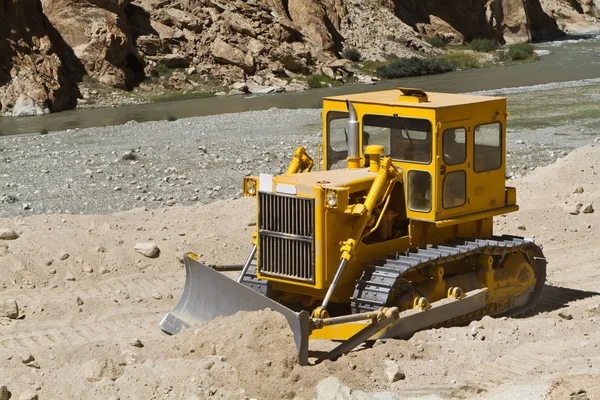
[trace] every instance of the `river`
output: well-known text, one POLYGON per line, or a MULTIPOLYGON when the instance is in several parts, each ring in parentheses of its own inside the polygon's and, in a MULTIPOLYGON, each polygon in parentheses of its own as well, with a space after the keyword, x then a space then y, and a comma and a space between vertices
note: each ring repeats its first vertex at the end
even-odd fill
POLYGON ((417 87, 425 90, 455 93, 474 92, 495 95, 505 95, 530 91, 541 91, 580 86, 597 86, 600 90, 600 35, 590 38, 579 39, 575 38, 559 41, 535 44, 537 50, 548 50, 553 53, 542 57, 536 62, 490 68, 458 71, 444 74, 385 81, 374 85, 363 85, 359 84, 311 90, 303 92, 268 95, 253 95, 203 98, 112 108, 81 109, 34 117, 0 117, 0 135, 8 135, 40 132, 43 128, 50 131, 123 124, 130 120, 143 121, 162 120, 172 117, 179 118, 275 108, 313 108, 318 106, 324 96, 389 89, 397 87, 417 87))

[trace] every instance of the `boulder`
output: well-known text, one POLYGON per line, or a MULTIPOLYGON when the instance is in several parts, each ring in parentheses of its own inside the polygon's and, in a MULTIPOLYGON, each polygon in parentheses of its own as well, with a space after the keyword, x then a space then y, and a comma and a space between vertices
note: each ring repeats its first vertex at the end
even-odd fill
POLYGON ((41 4, 38 0, 0 0, 0 71, 0 116, 20 116, 39 115, 75 107, 78 92, 75 82, 70 80, 69 73, 65 65, 73 61, 61 52, 62 48, 61 38, 55 32, 43 12, 41 4))
POLYGON ((44 0, 43 5, 46 16, 71 49, 87 73, 103 84, 125 89, 132 86, 134 79, 134 72, 129 68, 130 63, 128 57, 134 56, 134 50, 125 12, 129 0, 81 2, 77 0, 44 0))
POLYGON ((309 42, 316 46, 318 50, 331 51, 335 49, 335 43, 327 25, 327 15, 325 9, 321 1, 315 0, 289 0, 287 6, 290 18, 297 26, 301 27, 301 31, 307 38, 309 42))
POLYGON ((135 251, 149 258, 155 258, 159 256, 160 254, 160 250, 156 244, 154 243, 137 243, 135 246, 135 251))
POLYGON ((245 36, 254 37, 257 35, 252 25, 252 23, 243 16, 238 13, 234 13, 229 11, 225 11, 222 15, 226 25, 233 31, 245 36))
POLYGON ((8 389, 6 385, 0 384, 0 400, 9 400, 10 396, 8 389))
POLYGON ((242 50, 227 43, 221 38, 217 38, 213 43, 211 47, 211 53, 215 61, 222 64, 229 64, 240 67, 245 71, 249 73, 254 72, 255 61, 252 55, 244 53, 242 50))
POLYGON ((36 392, 32 390, 26 390, 20 394, 18 400, 38 400, 39 397, 38 396, 36 392))
POLYGON ((9 228, 0 228, 0 240, 15 240, 20 237, 19 236, 15 231, 9 228))
POLYGON ((98 382, 105 378, 114 381, 124 374, 123 367, 111 359, 105 358, 100 359, 94 359, 83 365, 83 374, 86 380, 90 382, 98 382))
POLYGON ((5 300, 0 300, 0 317, 3 317, 11 319, 15 319, 19 317, 19 311, 18 304, 15 299, 9 299, 5 300))
POLYGON ((167 54, 156 59, 157 64, 163 65, 169 68, 186 68, 190 66, 190 61, 188 57, 182 54, 167 54))
POLYGON ((393 383, 405 379, 405 375, 396 362, 391 360, 385 360, 385 375, 389 383, 393 383))

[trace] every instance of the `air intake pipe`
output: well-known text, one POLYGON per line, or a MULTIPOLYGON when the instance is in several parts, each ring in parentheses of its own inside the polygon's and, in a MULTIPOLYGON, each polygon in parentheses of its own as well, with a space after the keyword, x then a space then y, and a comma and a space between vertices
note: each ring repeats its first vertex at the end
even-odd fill
POLYGON ((348 145, 348 154, 347 161, 349 169, 360 168, 359 134, 359 123, 358 118, 355 107, 353 105, 349 100, 346 101, 349 114, 348 131, 347 143, 348 145))

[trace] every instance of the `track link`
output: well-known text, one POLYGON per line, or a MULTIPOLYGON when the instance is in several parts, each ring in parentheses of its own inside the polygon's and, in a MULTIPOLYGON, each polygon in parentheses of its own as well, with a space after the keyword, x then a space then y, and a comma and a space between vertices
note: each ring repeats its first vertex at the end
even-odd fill
POLYGON ((476 254, 501 255, 522 251, 526 256, 534 269, 537 281, 534 289, 525 305, 511 310, 503 315, 511 316, 524 313, 530 310, 540 298, 546 277, 546 262, 540 248, 534 244, 533 240, 515 236, 504 235, 493 237, 489 239, 459 239, 447 242, 442 245, 428 245, 422 248, 414 248, 377 260, 375 264, 368 265, 357 282, 354 294, 351 300, 351 309, 353 313, 370 312, 389 305, 393 295, 405 286, 410 289, 410 283, 401 277, 407 273, 436 265, 440 265, 476 254), (527 255, 533 253, 533 258, 527 255))

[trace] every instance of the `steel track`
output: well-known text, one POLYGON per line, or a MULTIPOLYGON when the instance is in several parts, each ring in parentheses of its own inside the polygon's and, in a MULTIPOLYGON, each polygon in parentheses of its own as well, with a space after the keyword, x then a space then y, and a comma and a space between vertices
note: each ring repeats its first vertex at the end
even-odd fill
POLYGON ((385 259, 378 260, 374 265, 368 265, 357 282, 354 294, 351 298, 351 309, 353 313, 369 312, 392 305, 393 298, 399 291, 408 290, 413 290, 409 282, 402 277, 406 274, 413 271, 425 270, 431 266, 440 265, 474 255, 480 254, 493 255, 503 255, 521 251, 532 266, 536 276, 536 284, 523 306, 502 313, 503 316, 512 316, 524 313, 532 309, 541 296, 546 276, 546 262, 540 248, 532 240, 521 237, 504 235, 485 239, 464 240, 458 239, 439 245, 428 245, 422 248, 416 248, 390 255, 385 259))

